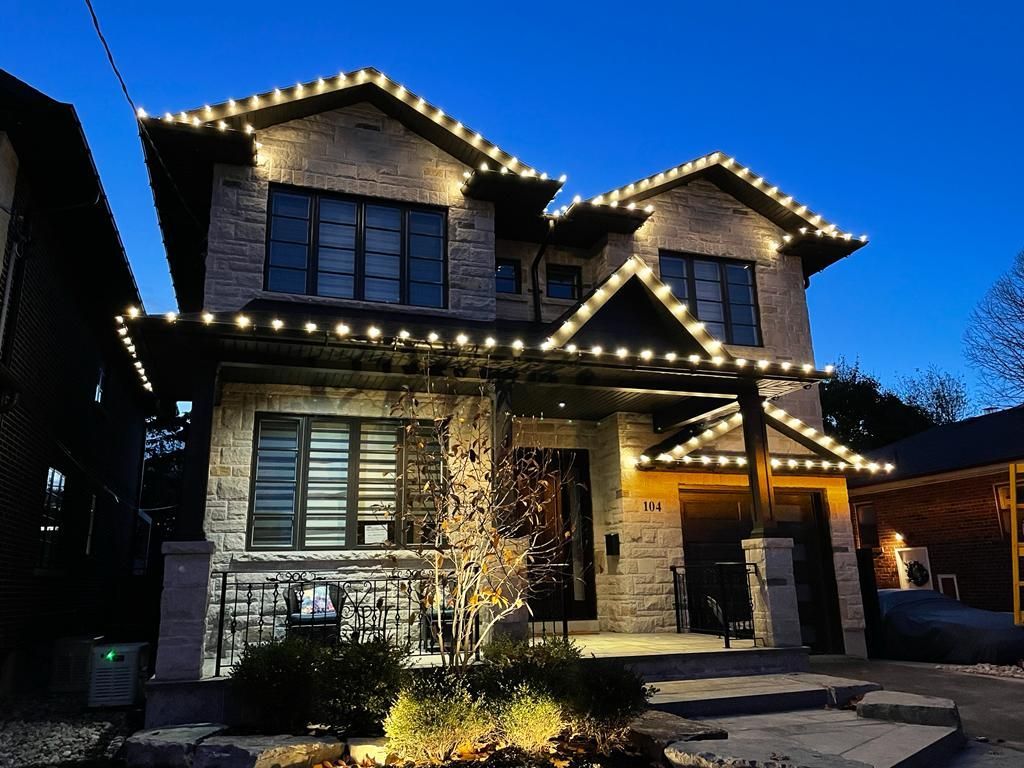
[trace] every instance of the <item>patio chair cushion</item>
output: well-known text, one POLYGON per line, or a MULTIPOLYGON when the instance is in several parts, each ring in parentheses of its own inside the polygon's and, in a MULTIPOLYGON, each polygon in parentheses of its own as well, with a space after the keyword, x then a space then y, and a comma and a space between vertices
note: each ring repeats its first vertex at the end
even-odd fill
POLYGON ((298 600, 298 614, 305 617, 325 617, 329 614, 335 616, 335 609, 328 585, 312 585, 301 590, 296 590, 296 596, 298 600))

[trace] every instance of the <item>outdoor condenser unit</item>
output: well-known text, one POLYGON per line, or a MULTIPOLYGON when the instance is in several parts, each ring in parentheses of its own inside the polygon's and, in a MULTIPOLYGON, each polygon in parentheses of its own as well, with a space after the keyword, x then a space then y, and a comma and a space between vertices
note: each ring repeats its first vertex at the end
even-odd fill
POLYGON ((93 652, 88 705, 92 707, 119 706, 131 705, 137 701, 148 659, 148 643, 117 643, 96 646, 93 652))
POLYGON ((90 685, 90 670, 94 645, 102 640, 101 636, 87 636, 82 636, 61 638, 55 641, 53 650, 50 683, 50 691, 56 693, 87 693, 90 685))

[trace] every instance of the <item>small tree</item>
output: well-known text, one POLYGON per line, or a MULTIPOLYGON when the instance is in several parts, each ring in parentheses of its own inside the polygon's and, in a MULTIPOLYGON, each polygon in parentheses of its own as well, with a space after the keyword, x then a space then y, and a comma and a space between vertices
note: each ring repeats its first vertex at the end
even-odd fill
POLYGON ((934 426, 934 422, 924 409, 916 405, 903 402, 900 397, 884 388, 878 379, 862 370, 858 360, 851 363, 841 357, 837 364, 834 376, 822 383, 819 389, 825 432, 830 436, 859 452, 869 451, 934 426))
POLYGON ((961 376, 940 371, 932 365, 923 370, 917 369, 913 375, 899 378, 897 393, 904 402, 925 412, 934 424, 946 424, 962 420, 970 414, 970 401, 966 384, 961 376))
MULTIPOLYGON (((571 531, 547 519, 546 506, 564 485, 552 451, 541 449, 516 449, 510 435, 495 435, 490 398, 483 389, 474 396, 436 395, 420 396, 407 389, 398 400, 394 412, 404 420, 405 435, 400 482, 405 500, 403 525, 415 543, 405 545, 419 556, 429 581, 420 598, 422 614, 428 618, 431 633, 445 665, 461 676, 475 658, 489 634, 503 622, 529 612, 528 598, 548 588, 564 575, 564 562, 571 531)), ((437 391, 428 383, 427 392, 437 391)))
POLYGON ((1024 335, 1024 249, 1016 255, 1011 269, 998 279, 972 312, 964 337, 966 358, 982 373, 983 387, 986 396, 994 404, 1008 406, 1024 402, 1024 335))

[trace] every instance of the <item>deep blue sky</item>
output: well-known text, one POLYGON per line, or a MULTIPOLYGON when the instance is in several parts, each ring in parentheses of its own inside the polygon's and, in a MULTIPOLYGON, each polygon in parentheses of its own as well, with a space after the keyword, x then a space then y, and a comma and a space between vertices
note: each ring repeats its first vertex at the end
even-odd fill
MULTIPOLYGON (((971 308, 1024 243, 1024 2, 800 2, 541 3, 228 2, 185 0, 173 3, 95 0, 97 11, 135 100, 151 112, 176 111, 364 66, 376 66, 541 170, 569 174, 568 194, 593 194, 714 149, 726 151, 848 231, 869 233, 869 246, 813 279, 809 299, 818 362, 857 356, 885 381, 933 362, 947 370, 965 371, 960 336, 971 308)), ((83 1, 6 3, 0 33, 0 66, 79 110, 149 312, 172 309, 174 302, 134 121, 93 33, 83 1)))

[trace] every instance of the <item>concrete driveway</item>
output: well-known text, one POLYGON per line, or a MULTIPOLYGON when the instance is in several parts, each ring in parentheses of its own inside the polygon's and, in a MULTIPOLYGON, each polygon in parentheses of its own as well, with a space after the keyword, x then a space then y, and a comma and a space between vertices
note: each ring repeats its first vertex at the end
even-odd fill
POLYGON ((1005 679, 945 671, 932 664, 876 660, 860 660, 847 657, 811 656, 812 672, 880 683, 885 689, 950 698, 957 702, 965 732, 970 739, 987 738, 989 744, 1003 746, 1001 759, 995 754, 982 754, 990 751, 975 743, 955 765, 964 767, 978 765, 1024 765, 1024 680, 1005 679))

